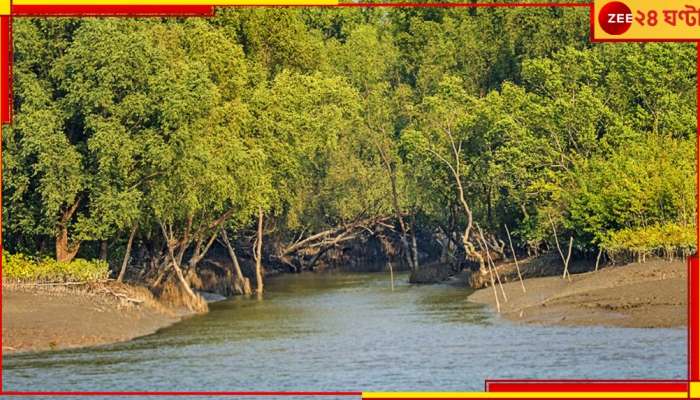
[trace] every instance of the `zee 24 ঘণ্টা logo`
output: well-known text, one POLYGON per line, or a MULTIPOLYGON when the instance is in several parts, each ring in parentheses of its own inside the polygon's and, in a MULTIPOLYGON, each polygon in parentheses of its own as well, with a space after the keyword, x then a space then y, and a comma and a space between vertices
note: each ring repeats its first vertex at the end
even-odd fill
POLYGON ((686 3, 694 1, 682 0, 669 0, 662 2, 657 2, 634 0, 624 2, 620 1, 607 2, 599 8, 597 19, 599 28, 608 35, 629 37, 631 39, 694 39, 700 35, 700 4, 696 7, 686 3))
POLYGON ((625 33, 631 27, 633 19, 632 11, 625 3, 615 1, 617 2, 610 2, 602 7, 598 15, 598 21, 602 29, 607 33, 611 35, 619 35, 625 33))

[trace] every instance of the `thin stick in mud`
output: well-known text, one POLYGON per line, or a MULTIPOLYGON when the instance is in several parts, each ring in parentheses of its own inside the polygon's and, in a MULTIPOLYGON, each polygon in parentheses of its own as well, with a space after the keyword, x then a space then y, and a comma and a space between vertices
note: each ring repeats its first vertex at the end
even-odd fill
POLYGON ((488 245, 483 234, 483 232, 478 223, 476 226, 479 232, 481 239, 480 245, 486 253, 487 257, 487 263, 489 266, 489 268, 493 268, 501 291, 504 298, 505 302, 508 302, 508 299, 501 282, 500 276, 492 259, 490 253, 488 249, 488 245))
POLYGON ((526 294, 526 289, 523 280, 517 257, 514 248, 509 230, 507 224, 504 224, 505 229, 506 231, 510 246, 511 251, 513 255, 513 257, 521 286, 524 294, 525 292, 526 294))
POLYGON ((500 278, 500 274, 499 274, 494 262, 490 255, 490 253, 488 249, 488 246, 485 241, 483 242, 486 244, 486 248, 487 256, 488 261, 492 267, 496 277, 499 286, 505 301, 506 302, 508 302, 508 298, 506 294, 500 278))
POLYGON ((599 264, 603 249, 601 248, 603 247, 599 247, 598 255, 597 255, 595 267, 595 271, 597 272, 599 268, 599 264))
MULTIPOLYGON (((488 271, 489 271, 491 287, 493 288, 493 290, 496 306, 497 312, 500 313, 500 303, 496 287, 495 286, 495 282, 492 267, 491 269, 491 264, 487 262, 488 271)), ((477 239, 477 243, 478 241, 480 247, 482 247, 482 245, 478 238, 477 239)))
POLYGON ((567 256, 565 261, 564 264, 564 271, 563 278, 568 278, 569 281, 571 281, 571 276, 568 270, 568 267, 572 251, 573 239, 573 237, 570 237, 567 256))
MULTIPOLYGON (((569 251, 568 255, 569 256, 565 257, 559 243, 555 225, 550 215, 548 213, 548 218, 550 223, 552 227, 554 239, 555 239, 555 243, 561 258, 564 265, 564 270, 563 274, 562 279, 566 278, 568 273, 568 261, 571 254, 571 249, 573 237, 570 238, 569 251)), ((569 279, 570 281, 570 276, 569 279)))
POLYGON ((496 305, 497 312, 500 313, 500 302, 498 296, 497 290, 496 290, 494 278, 492 269, 490 264, 488 264, 488 268, 490 276, 491 286, 493 289, 496 305))

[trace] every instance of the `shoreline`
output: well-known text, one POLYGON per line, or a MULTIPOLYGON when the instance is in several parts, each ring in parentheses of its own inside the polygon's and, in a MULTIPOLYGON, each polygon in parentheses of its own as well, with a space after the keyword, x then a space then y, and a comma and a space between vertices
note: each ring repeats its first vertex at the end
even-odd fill
MULTIPOLYGON (((504 302, 497 284, 502 313, 496 315, 515 323, 566 326, 598 326, 644 328, 671 328, 687 326, 687 264, 681 261, 669 262, 657 259, 645 263, 603 268, 599 271, 572 275, 572 283, 558 276, 536 277, 523 280, 527 291, 523 294, 519 280, 507 282, 502 285, 510 301, 504 302)), ((182 307, 170 307, 156 300, 146 288, 112 283, 78 288, 61 286, 55 287, 26 286, 9 284, 3 285, 2 300, 2 345, 5 355, 98 346, 127 341, 152 334, 196 314, 182 307)), ((493 288, 488 287, 474 291, 469 297, 469 301, 486 305, 496 313, 493 288)))
POLYGON ((98 346, 128 341, 155 333, 159 330, 172 325, 195 314, 183 308, 168 307, 159 302, 144 288, 120 284, 111 284, 106 286, 100 285, 87 289, 79 288, 55 287, 46 288, 33 286, 15 285, 3 285, 2 296, 2 316, 3 320, 2 339, 2 349, 4 354, 19 354, 29 352, 49 351, 98 346))
MULTIPOLYGON (((527 292, 523 293, 519 280, 503 283, 503 288, 510 301, 504 302, 500 288, 496 283, 502 313, 496 315, 515 323, 564 326, 596 326, 638 328, 675 328, 687 326, 687 264, 683 261, 668 261, 655 259, 644 263, 602 268, 597 272, 590 272, 571 275, 572 283, 558 276, 532 278, 523 280, 527 292)), ((468 297, 470 301, 486 305, 496 313, 496 306, 492 287, 477 290, 468 297)))

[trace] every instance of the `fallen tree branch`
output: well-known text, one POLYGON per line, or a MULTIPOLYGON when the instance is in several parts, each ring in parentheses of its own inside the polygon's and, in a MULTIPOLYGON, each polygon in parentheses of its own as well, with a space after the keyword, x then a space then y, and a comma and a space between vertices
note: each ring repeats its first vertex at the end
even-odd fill
POLYGON ((106 279, 108 280, 92 281, 68 282, 36 282, 32 283, 26 282, 10 282, 12 281, 3 282, 3 284, 6 284, 18 286, 34 287, 57 286, 75 286, 91 284, 102 283, 106 283, 113 280, 111 279, 106 279))
POLYGON ((291 254, 304 248, 313 247, 320 247, 313 244, 317 241, 322 241, 329 237, 332 237, 341 234, 341 237, 344 232, 353 230, 359 227, 374 225, 387 221, 391 217, 381 217, 377 218, 365 219, 336 227, 314 234, 302 240, 298 241, 284 249, 278 256, 280 258, 291 254))
POLYGON ((136 299, 128 297, 126 294, 115 292, 107 288, 102 287, 98 292, 99 293, 103 293, 108 294, 123 300, 137 304, 141 304, 144 303, 144 300, 136 299))

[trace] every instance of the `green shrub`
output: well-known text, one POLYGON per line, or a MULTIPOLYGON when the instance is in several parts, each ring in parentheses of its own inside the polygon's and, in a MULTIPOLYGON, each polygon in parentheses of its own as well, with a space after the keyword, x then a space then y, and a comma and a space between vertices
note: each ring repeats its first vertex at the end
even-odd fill
MULTIPOLYGON (((574 165, 560 194, 562 201, 561 207, 562 224, 577 240, 590 243, 589 247, 601 246, 613 253, 628 252, 638 254, 686 253, 694 247, 695 191, 695 140, 680 139, 665 135, 648 134, 619 148, 611 154, 579 159, 574 165)), ((548 219, 544 218, 545 231, 551 232, 548 219)))
POLYGON ((674 223, 666 223, 649 226, 623 229, 618 231, 612 232, 606 237, 602 244, 605 249, 613 254, 627 252, 638 254, 648 254, 667 255, 679 253, 688 254, 692 252, 695 246, 695 230, 693 225, 681 225, 674 223))
POLYGON ((39 259, 22 254, 7 254, 3 250, 2 259, 2 274, 4 280, 24 282, 44 282, 97 281, 106 279, 109 275, 109 270, 108 265, 105 261, 77 259, 70 262, 59 262, 50 258, 39 259))

